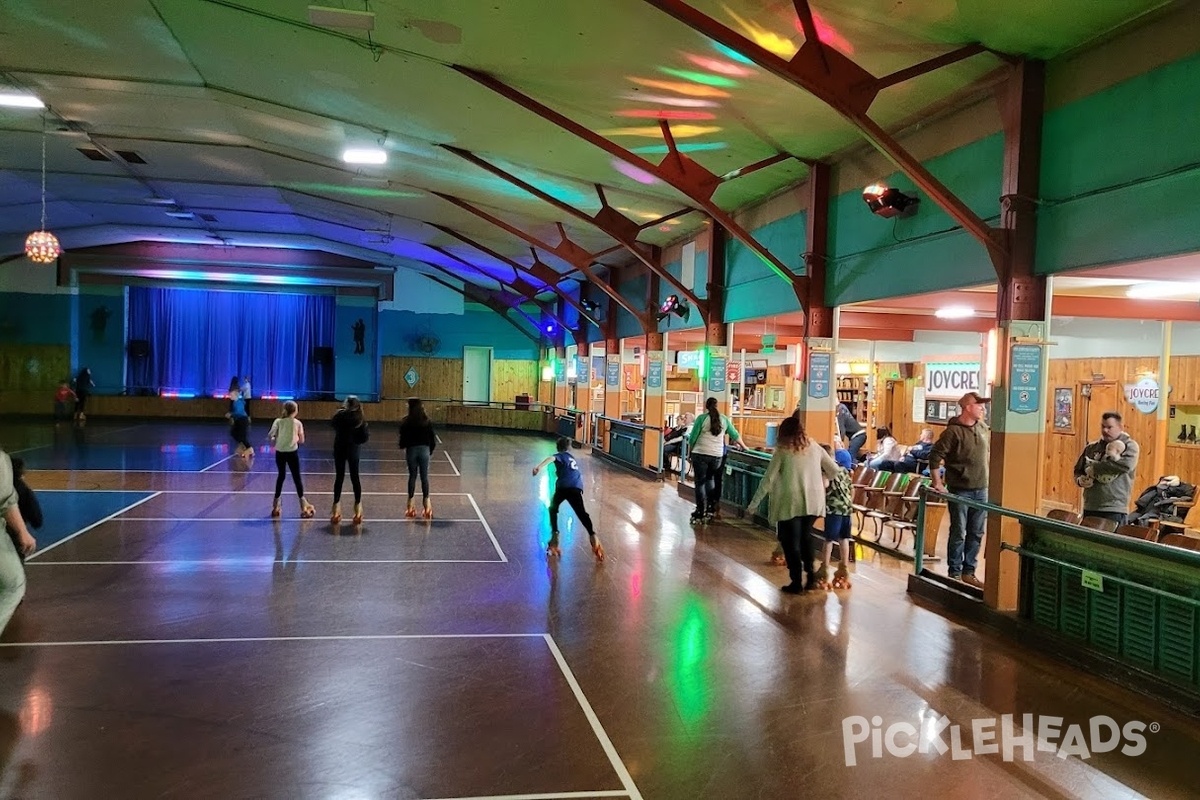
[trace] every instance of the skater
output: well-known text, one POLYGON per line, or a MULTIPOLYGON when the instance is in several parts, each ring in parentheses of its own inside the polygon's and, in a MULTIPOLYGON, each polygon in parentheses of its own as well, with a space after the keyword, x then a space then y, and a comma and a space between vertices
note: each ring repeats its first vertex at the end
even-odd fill
POLYGON ((28 532, 19 509, 19 499, 14 480, 11 461, 6 453, 0 450, 0 532, 7 532, 8 536, 0 536, 0 631, 4 628, 24 596, 26 585, 24 568, 21 562, 22 558, 36 550, 36 541, 28 532))
POLYGON ((780 425, 777 445, 765 474, 747 508, 752 513, 769 494, 768 519, 776 528, 790 575, 790 583, 781 587, 784 593, 796 594, 816 588, 817 580, 813 565, 812 527, 816 517, 826 514, 824 478, 833 479, 839 468, 827 453, 809 439, 800 420, 793 416, 785 419, 780 425))
POLYGON ((532 474, 536 476, 543 467, 553 462, 556 470, 556 483, 555 490, 549 509, 551 536, 547 548, 547 555, 560 556, 561 550, 559 545, 558 512, 563 501, 568 502, 587 531, 592 550, 598 561, 604 561, 604 550, 594 531, 592 521, 584 506, 583 495, 583 478, 576 459, 569 453, 570 439, 566 437, 560 437, 556 443, 557 453, 546 458, 533 468, 532 474))
POLYGON ((734 447, 745 450, 739 434, 728 418, 719 412, 717 399, 711 396, 705 403, 706 413, 695 420, 689 438, 689 449, 694 471, 696 509, 691 518, 692 523, 705 522, 711 519, 709 496, 714 493, 714 480, 725 453, 727 434, 734 447))
POLYGON ((229 410, 225 415, 231 424, 231 435, 237 444, 236 454, 243 458, 248 459, 253 456, 254 452, 253 448, 249 441, 249 417, 246 411, 245 403, 238 390, 230 390, 228 395, 229 401, 229 410))
POLYGON ((353 524, 358 525, 363 523, 362 492, 359 474, 360 445, 367 442, 369 438, 369 432, 359 399, 353 395, 348 395, 345 399, 342 408, 335 413, 331 424, 335 431, 334 446, 335 476, 333 498, 330 520, 335 526, 341 522, 340 501, 347 465, 349 469, 354 498, 353 524))
POLYGON ((414 499, 416 481, 419 473, 423 497, 423 515, 426 520, 431 520, 433 515, 430 496, 428 470, 431 456, 436 447, 436 434, 419 398, 409 398, 408 403, 408 414, 401 422, 399 432, 399 447, 405 450, 408 473, 408 489, 407 506, 405 514, 406 518, 415 518, 416 514, 414 499))
POLYGON ((240 394, 245 404, 246 413, 248 418, 252 418, 250 403, 252 395, 251 379, 249 375, 245 375, 242 379, 239 389, 240 394))
POLYGON ((268 436, 275 449, 275 460, 278 472, 271 516, 276 519, 282 515, 281 496, 286 470, 290 469, 300 505, 301 517, 307 519, 315 516, 315 509, 306 499, 300 472, 300 460, 298 448, 305 440, 303 423, 297 418, 298 404, 289 400, 283 404, 283 416, 274 420, 268 436))
MULTIPOLYGON (((822 565, 817 574, 818 588, 847 589, 851 586, 848 571, 849 555, 852 544, 851 531, 851 506, 853 489, 850 472, 839 464, 837 475, 830 479, 825 491, 826 509, 824 520, 824 539, 822 565), (831 562, 833 545, 839 543, 839 565, 831 584, 828 575, 828 569, 831 562)), ((832 455, 832 448, 826 445, 821 446, 832 455)))
POLYGON ((74 391, 70 388, 69 381, 63 379, 56 390, 54 400, 54 419, 56 424, 61 421, 69 418, 67 403, 70 400, 79 401, 74 391))
POLYGON ((83 367, 76 376, 74 390, 76 399, 74 419, 78 421, 86 421, 86 405, 92 389, 95 385, 89 367, 83 367))

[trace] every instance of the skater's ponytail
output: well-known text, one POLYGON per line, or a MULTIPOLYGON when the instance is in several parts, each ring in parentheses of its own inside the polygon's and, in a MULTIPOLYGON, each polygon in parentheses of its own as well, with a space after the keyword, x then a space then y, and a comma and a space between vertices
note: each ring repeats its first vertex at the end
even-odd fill
POLYGON ((705 407, 710 420, 710 431, 712 435, 717 436, 721 435, 723 428, 722 420, 718 407, 718 401, 716 397, 711 397, 706 400, 705 407))

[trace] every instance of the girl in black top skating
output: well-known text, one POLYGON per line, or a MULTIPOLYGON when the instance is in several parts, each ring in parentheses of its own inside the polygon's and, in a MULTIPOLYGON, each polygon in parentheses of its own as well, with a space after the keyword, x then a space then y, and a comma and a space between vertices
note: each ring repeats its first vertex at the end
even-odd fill
POLYGON ((354 495, 354 509, 353 524, 362 524, 363 514, 361 499, 362 493, 359 472, 359 446, 367 441, 369 437, 368 427, 364 418, 360 401, 355 395, 348 395, 343 404, 343 408, 336 412, 332 420, 332 426, 335 430, 334 447, 335 475, 331 523, 339 524, 341 520, 340 500, 347 464, 349 465, 350 477, 354 495))
POLYGON ((419 398, 409 398, 408 403, 408 414, 401 422, 399 436, 399 447, 404 449, 409 473, 408 480, 408 496, 406 517, 412 518, 416 516, 416 509, 414 503, 415 484, 419 473, 423 496, 423 515, 425 519, 432 519, 428 473, 430 458, 436 447, 436 437, 431 422, 424 410, 422 402, 419 398))

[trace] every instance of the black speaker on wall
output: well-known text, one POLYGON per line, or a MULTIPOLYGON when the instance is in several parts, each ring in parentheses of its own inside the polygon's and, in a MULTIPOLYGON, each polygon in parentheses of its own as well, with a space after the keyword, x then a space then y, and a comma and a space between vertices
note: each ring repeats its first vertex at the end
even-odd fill
POLYGON ((136 359, 143 359, 150 357, 151 348, 149 340, 143 339, 130 339, 127 345, 127 351, 130 357, 136 359))
POLYGON ((332 347, 324 346, 317 346, 313 348, 311 358, 314 363, 322 365, 331 365, 334 360, 334 352, 332 347))

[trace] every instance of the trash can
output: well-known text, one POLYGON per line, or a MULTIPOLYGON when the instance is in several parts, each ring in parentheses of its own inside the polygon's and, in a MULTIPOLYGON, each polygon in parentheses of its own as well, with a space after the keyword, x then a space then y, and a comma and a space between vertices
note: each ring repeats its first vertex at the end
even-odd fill
POLYGON ((522 394, 515 397, 515 401, 516 409, 526 411, 530 410, 530 398, 528 394, 522 394))
POLYGON ((777 446, 779 423, 767 423, 765 433, 765 446, 768 448, 773 448, 777 446))

